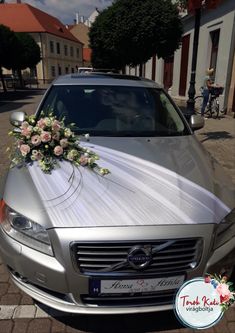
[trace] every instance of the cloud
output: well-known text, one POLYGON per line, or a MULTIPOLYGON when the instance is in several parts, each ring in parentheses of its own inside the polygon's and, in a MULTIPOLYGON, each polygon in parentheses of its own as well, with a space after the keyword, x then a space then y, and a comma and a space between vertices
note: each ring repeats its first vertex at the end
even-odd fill
MULTIPOLYGON (((22 3, 27 3, 51 15, 56 17, 65 24, 72 24, 75 18, 76 13, 79 13, 80 16, 84 16, 85 18, 89 17, 96 8, 102 10, 112 4, 112 0, 58 0, 30 0, 24 1, 22 0, 22 3)), ((16 0, 8 0, 7 3, 16 3, 16 0)))

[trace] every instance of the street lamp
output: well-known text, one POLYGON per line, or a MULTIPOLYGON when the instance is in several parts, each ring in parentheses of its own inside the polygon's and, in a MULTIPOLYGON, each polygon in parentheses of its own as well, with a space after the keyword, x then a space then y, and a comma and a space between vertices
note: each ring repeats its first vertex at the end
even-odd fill
POLYGON ((195 95, 195 86, 196 68, 197 62, 198 44, 200 28, 201 14, 202 0, 189 0, 188 3, 188 12, 195 12, 194 33, 193 47, 192 56, 191 73, 190 84, 188 92, 187 109, 187 115, 191 115, 195 113, 195 108, 194 110, 195 103, 194 99, 195 95))
POLYGON ((194 34, 193 47, 192 58, 191 73, 190 84, 188 92, 187 109, 187 113, 190 115, 194 114, 195 112, 194 108, 195 104, 195 99, 194 101, 195 93, 195 86, 196 68, 197 62, 198 44, 200 27, 201 15, 201 0, 197 0, 193 1, 198 3, 194 6, 195 13, 194 34))

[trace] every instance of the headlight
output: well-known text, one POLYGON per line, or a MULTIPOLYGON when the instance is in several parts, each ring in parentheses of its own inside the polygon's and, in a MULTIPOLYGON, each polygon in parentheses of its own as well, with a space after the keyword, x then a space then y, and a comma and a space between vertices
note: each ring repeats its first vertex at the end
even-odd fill
POLYGON ((221 246, 235 236, 235 207, 221 222, 217 227, 216 232, 215 240, 214 244, 214 248, 217 248, 221 246))
POLYGON ((40 225, 30 220, 26 217, 16 212, 6 205, 2 208, 2 222, 1 224, 4 230, 8 235, 16 240, 21 243, 27 246, 49 255, 53 257, 53 253, 49 236, 46 230, 40 225))

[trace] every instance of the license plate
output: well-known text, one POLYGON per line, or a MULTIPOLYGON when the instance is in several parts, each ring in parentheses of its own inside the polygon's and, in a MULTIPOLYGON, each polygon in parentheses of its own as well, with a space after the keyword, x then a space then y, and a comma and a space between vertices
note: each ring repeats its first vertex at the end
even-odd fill
POLYGON ((125 279, 119 280, 121 279, 104 280, 94 279, 90 280, 90 294, 96 295, 103 294, 128 294, 139 293, 160 292, 158 291, 177 289, 183 284, 185 278, 184 274, 180 276, 176 276, 164 278, 159 278, 129 279, 125 279))

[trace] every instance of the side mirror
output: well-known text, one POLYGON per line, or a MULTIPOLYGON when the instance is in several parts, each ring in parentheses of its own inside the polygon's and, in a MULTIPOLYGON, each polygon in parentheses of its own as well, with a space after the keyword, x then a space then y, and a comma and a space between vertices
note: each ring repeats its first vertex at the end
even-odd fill
POLYGON ((200 115, 191 115, 189 122, 191 129, 195 131, 196 130, 203 128, 205 123, 204 118, 200 115))
POLYGON ((20 127, 23 122, 24 122, 25 118, 25 113, 20 111, 15 111, 11 113, 10 118, 10 122, 13 126, 18 127, 20 127))

